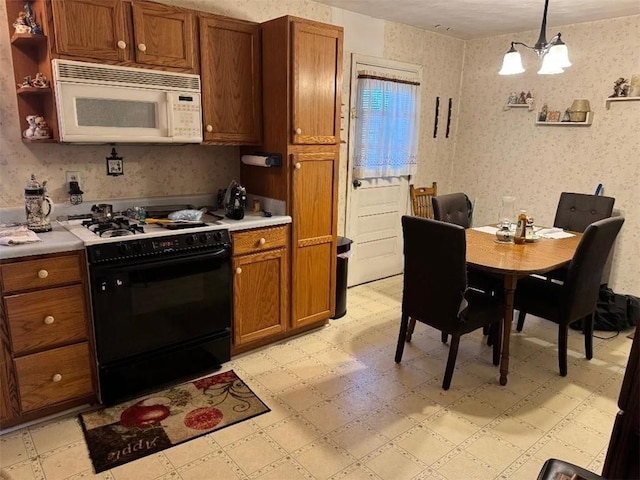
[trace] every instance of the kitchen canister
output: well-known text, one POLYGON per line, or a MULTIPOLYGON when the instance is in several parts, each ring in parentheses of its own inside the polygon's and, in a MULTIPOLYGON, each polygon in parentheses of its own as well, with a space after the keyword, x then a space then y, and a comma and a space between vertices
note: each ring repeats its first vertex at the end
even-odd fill
POLYGON ((570 120, 573 122, 586 122, 587 114, 590 110, 590 105, 588 99, 575 99, 572 104, 570 110, 570 120))

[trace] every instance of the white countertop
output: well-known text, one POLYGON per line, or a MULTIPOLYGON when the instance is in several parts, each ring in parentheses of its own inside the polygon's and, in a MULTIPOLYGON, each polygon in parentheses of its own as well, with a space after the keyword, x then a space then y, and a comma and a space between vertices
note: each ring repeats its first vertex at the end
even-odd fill
MULTIPOLYGON (((80 250, 85 247, 85 242, 67 230, 64 226, 57 222, 52 222, 53 231, 37 234, 43 241, 19 245, 0 246, 0 259, 18 258, 27 256, 62 252, 67 251, 80 250)), ((275 215, 271 217, 266 217, 260 213, 247 212, 242 220, 235 220, 227 218, 217 219, 208 215, 202 220, 209 225, 186 230, 170 231, 160 228, 159 235, 204 231, 208 230, 223 229, 234 231, 281 225, 291 223, 291 217, 284 215, 275 215)), ((121 242, 122 237, 113 239, 121 242)))
POLYGON ((37 233, 38 237, 43 241, 11 246, 0 245, 0 259, 17 258, 27 256, 54 253, 84 249, 84 243, 77 237, 69 232, 63 226, 53 223, 53 231, 44 233, 37 233))

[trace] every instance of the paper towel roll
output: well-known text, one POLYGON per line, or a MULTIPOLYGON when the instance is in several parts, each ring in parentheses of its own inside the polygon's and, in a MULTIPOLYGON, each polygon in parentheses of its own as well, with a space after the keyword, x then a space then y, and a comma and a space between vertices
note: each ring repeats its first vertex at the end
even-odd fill
POLYGON ((267 155, 244 155, 240 158, 244 164, 252 165, 256 166, 267 167, 281 165, 281 161, 279 156, 267 155))

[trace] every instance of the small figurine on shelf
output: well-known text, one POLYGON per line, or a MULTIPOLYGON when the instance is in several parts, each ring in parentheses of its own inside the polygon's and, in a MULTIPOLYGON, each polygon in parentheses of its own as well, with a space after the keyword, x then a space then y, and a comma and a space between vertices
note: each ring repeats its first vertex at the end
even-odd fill
POLYGON ((629 88, 628 80, 620 76, 614 83, 614 90, 613 94, 609 96, 609 98, 622 97, 627 96, 629 88))
POLYGON ((42 35, 43 33, 41 27, 36 23, 35 16, 31 7, 31 1, 27 0, 24 5, 23 9, 26 16, 26 20, 30 28, 30 33, 36 35, 42 35))
POLYGON ((33 138, 35 135, 36 130, 38 126, 36 120, 39 116, 37 115, 28 115, 26 118, 28 125, 27 130, 26 128, 23 132, 23 137, 26 138, 33 138))
POLYGON ((526 104, 531 105, 532 105, 534 100, 532 95, 530 91, 528 91, 526 95, 525 100, 526 104))
POLYGON ((570 114, 570 110, 568 109, 566 109, 564 113, 561 121, 564 122, 569 122, 571 121, 570 114))
POLYGON ((548 108, 547 104, 545 103, 542 107, 539 114, 538 121, 543 122, 547 120, 547 116, 548 108))
POLYGON ((31 86, 39 88, 48 88, 50 85, 50 83, 46 76, 41 72, 37 72, 34 79, 31 82, 31 86))
POLYGON ((17 84, 18 88, 22 88, 29 87, 32 85, 32 80, 31 76, 25 76, 21 84, 17 84))
POLYGON ((43 116, 38 116, 35 118, 36 128, 34 134, 34 138, 42 139, 46 139, 51 138, 51 132, 50 128, 45 120, 43 116))
POLYGON ((508 104, 517 104, 518 102, 518 94, 515 92, 511 92, 508 99, 508 104))
POLYGON ((31 32, 31 27, 27 18, 27 14, 23 11, 18 14, 17 19, 13 22, 14 32, 16 34, 25 34, 31 32))
POLYGON ((526 104, 526 93, 523 91, 522 91, 519 96, 517 104, 526 104))

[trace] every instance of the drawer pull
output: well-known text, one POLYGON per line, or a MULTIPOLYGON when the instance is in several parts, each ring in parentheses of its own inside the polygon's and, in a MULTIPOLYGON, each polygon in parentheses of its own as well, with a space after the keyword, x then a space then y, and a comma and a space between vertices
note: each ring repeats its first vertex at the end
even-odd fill
POLYGON ((41 269, 43 270, 39 270, 37 274, 40 279, 44 279, 48 277, 49 273, 47 270, 41 269))
POLYGON ((266 239, 264 238, 260 238, 258 243, 261 245, 264 245, 266 243, 266 239))
POLYGON ((298 135, 302 134, 302 132, 301 128, 296 128, 295 131, 296 134, 298 135))
POLYGON ((48 325, 49 325, 53 324, 55 320, 53 316, 49 315, 44 318, 44 323, 48 325))
POLYGON ((147 48, 145 44, 144 43, 140 43, 138 46, 138 48, 141 52, 145 52, 147 48))
POLYGON ((117 43, 117 47, 120 49, 125 49, 127 45, 123 40, 119 40, 117 43))
POLYGON ((298 163, 295 163, 294 167, 299 170, 301 167, 302 166, 300 162, 296 162, 298 163))
POLYGON ((60 374, 56 374, 52 377, 52 381, 56 383, 61 381, 62 379, 62 375, 60 374))
POLYGON ((241 274, 242 272, 242 268, 238 267, 236 269, 236 274, 241 274))
POLYGON ((206 125, 206 131, 208 132, 212 132, 213 130, 213 129, 212 125, 206 125))

